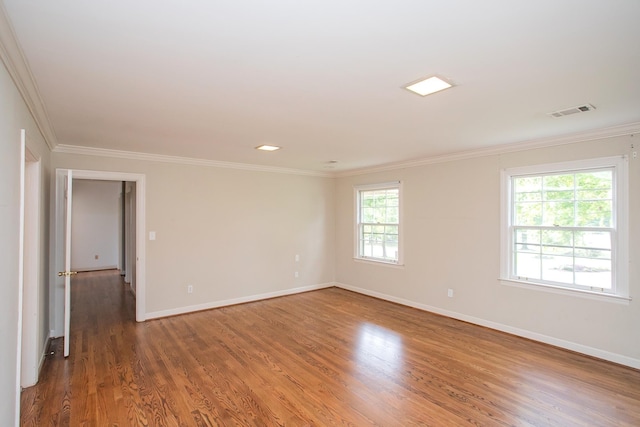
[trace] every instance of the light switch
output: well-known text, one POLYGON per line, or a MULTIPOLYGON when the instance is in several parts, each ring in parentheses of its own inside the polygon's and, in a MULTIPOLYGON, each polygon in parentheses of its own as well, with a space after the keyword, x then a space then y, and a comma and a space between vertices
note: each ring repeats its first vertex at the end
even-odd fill
POLYGON ((156 232, 154 231, 150 231, 149 234, 149 240, 156 240, 156 232))

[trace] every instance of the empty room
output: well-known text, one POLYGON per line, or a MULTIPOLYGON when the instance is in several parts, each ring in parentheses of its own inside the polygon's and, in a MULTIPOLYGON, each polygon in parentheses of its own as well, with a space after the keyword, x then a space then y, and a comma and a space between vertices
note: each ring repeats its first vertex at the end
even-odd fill
POLYGON ((2 0, 0 6, 0 205, 4 282, 0 288, 1 338, 7 350, 0 357, 0 418, 6 426, 234 426, 417 425, 640 426, 640 169, 638 155, 640 140, 640 1, 518 1, 271 1, 95 2, 2 0))

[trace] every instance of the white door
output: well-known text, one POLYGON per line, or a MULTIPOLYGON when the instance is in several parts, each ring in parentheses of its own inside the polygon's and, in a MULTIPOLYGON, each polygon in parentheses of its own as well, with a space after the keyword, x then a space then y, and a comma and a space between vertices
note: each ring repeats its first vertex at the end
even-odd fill
POLYGON ((70 350, 70 320, 71 298, 71 276, 77 273, 71 271, 71 235, 72 213, 72 185, 73 179, 72 172, 70 169, 66 175, 65 188, 65 196, 66 200, 64 212, 65 225, 64 250, 64 271, 58 273, 59 276, 64 276, 64 357, 68 357, 70 350))

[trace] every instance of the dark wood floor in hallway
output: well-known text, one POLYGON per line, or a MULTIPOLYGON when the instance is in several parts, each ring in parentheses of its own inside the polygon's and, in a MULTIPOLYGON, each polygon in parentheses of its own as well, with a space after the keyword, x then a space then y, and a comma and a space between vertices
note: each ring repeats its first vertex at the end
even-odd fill
POLYGON ((135 302, 117 272, 80 273, 73 281, 71 357, 63 359, 61 339, 53 342, 54 355, 47 356, 39 384, 22 392, 22 426, 389 426, 433 425, 540 426, 640 426, 640 371, 605 362, 480 327, 335 288, 139 323, 134 322, 135 302))

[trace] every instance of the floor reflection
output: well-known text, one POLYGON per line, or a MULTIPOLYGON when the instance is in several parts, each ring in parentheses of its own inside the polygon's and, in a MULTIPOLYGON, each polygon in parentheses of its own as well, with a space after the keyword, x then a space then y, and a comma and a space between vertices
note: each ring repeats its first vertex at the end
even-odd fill
POLYGON ((393 331, 371 323, 363 323, 360 328, 356 339, 355 354, 355 360, 359 368, 364 368, 369 371, 381 371, 389 376, 397 373, 401 370, 404 360, 404 353, 402 336, 393 331))

